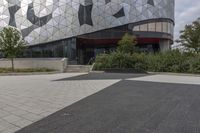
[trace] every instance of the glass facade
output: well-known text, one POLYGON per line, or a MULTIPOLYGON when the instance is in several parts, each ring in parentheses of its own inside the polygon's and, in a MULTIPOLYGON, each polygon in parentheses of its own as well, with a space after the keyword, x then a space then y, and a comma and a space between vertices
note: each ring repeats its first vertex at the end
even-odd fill
POLYGON ((29 47, 25 52, 25 56, 28 57, 32 58, 49 57, 55 57, 53 58, 60 57, 65 57, 69 59, 70 60, 75 60, 76 58, 76 38, 70 38, 72 39, 68 39, 54 42, 38 45, 33 46, 29 46, 29 47))
POLYGON ((134 26, 133 31, 137 31, 150 32, 158 32, 167 33, 173 35, 174 33, 174 24, 171 22, 167 22, 168 21, 164 22, 151 22, 147 23, 134 26))

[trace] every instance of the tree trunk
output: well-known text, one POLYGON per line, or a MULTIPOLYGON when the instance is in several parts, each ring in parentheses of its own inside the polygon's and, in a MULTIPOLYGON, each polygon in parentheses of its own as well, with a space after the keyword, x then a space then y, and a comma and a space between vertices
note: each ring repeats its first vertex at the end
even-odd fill
POLYGON ((14 72, 14 58, 11 58, 12 68, 12 72, 14 72))

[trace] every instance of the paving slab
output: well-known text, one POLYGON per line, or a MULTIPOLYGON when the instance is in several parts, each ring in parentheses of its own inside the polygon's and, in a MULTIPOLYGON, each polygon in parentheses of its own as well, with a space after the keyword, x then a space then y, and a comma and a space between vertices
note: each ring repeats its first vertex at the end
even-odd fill
POLYGON ((107 87, 121 80, 101 80, 97 81, 93 80, 71 81, 57 81, 55 80, 77 76, 83 75, 86 73, 65 73, 63 74, 37 75, 29 75, 7 76, 0 76, 0 133, 14 132, 39 120, 80 100, 88 96, 98 92, 107 87))
POLYGON ((163 75, 157 74, 159 75, 151 75, 143 77, 130 78, 127 80, 142 81, 156 82, 171 83, 187 84, 193 84, 200 85, 200 77, 198 76, 188 76, 184 75, 186 76, 182 75, 181 76, 179 75, 163 75))

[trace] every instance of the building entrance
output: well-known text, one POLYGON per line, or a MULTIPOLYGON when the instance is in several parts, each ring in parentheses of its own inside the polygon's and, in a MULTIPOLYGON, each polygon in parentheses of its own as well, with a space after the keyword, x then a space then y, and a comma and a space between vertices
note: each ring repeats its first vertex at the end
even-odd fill
POLYGON ((93 60, 94 62, 95 57, 100 54, 105 53, 109 53, 115 50, 117 46, 117 45, 116 41, 111 42, 113 43, 107 41, 105 41, 109 43, 101 42, 103 41, 99 42, 98 40, 89 41, 81 39, 77 41, 77 52, 78 64, 88 64, 92 62, 93 60))

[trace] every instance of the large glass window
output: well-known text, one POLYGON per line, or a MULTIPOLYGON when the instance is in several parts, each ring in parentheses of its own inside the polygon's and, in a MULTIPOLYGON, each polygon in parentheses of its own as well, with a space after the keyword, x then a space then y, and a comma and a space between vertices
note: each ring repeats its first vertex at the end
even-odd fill
POLYGON ((142 24, 144 25, 140 25, 140 31, 148 31, 148 24, 142 24))
POLYGON ((168 33, 171 34, 171 25, 172 24, 168 23, 168 33))
POLYGON ((168 33, 168 22, 162 22, 163 26, 163 28, 162 32, 167 33, 168 33))
POLYGON ((156 25, 156 32, 162 32, 162 22, 157 22, 156 25))
POLYGON ((171 29, 170 31, 173 36, 174 33, 174 26, 175 25, 171 24, 170 23, 171 29))
POLYGON ((156 30, 156 24, 154 23, 149 23, 148 26, 148 31, 152 31, 155 32, 156 30))
POLYGON ((140 26, 135 26, 133 30, 134 31, 140 31, 140 26))
POLYGON ((135 26, 134 25, 133 31, 144 31, 157 32, 161 32, 166 33, 173 34, 174 30, 174 26, 173 23, 167 22, 152 22, 144 24, 143 24, 135 26))
POLYGON ((29 57, 66 57, 70 60, 75 60, 76 58, 76 39, 74 38, 70 38, 72 39, 67 39, 62 41, 52 42, 49 43, 45 45, 29 48, 29 53, 27 53, 29 57))

